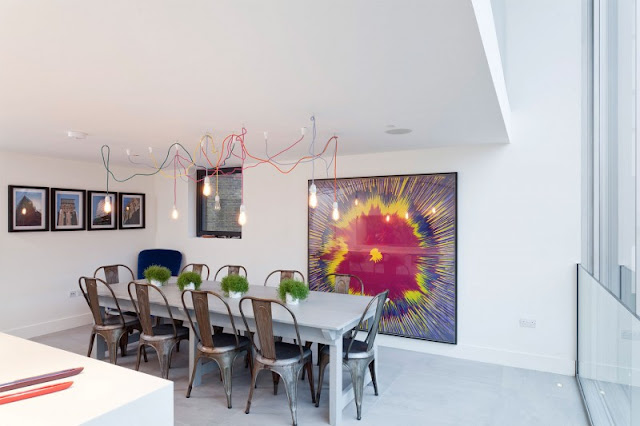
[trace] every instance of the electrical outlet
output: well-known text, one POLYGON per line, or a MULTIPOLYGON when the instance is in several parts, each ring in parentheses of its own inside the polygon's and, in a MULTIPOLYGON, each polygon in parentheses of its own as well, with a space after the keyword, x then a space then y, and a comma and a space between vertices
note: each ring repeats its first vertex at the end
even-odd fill
POLYGON ((80 290, 72 290, 70 291, 69 292, 69 298, 73 298, 80 297, 82 294, 80 290))
POLYGON ((536 320, 534 319, 520 319, 519 322, 520 327, 527 328, 536 328, 536 320))

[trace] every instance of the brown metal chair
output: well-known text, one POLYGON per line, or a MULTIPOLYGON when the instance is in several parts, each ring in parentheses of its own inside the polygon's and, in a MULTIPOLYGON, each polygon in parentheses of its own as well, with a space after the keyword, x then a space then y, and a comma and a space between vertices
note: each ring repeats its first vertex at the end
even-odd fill
POLYGON ((94 272, 93 277, 96 278, 99 272, 102 271, 105 277, 106 284, 115 284, 120 282, 128 282, 136 279, 133 272, 128 266, 121 264, 115 264, 113 265, 106 265, 98 267, 94 272), (130 279, 128 275, 121 281, 119 272, 121 268, 129 272, 130 279))
MULTIPOLYGON (((380 319, 389 291, 386 290, 373 298, 367 306, 363 313, 359 323, 362 326, 365 322, 365 316, 372 307, 375 306, 376 312, 373 320, 368 322, 372 323, 368 331, 366 339, 362 341, 355 339, 359 326, 353 329, 349 338, 343 338, 343 355, 342 364, 348 368, 351 374, 352 383, 354 391, 357 414, 357 419, 361 420, 361 414, 364 386, 364 381, 367 368, 369 368, 374 388, 375 395, 378 396, 378 389, 375 371, 375 365, 374 342, 378 332, 380 319)), ((319 406, 320 397, 325 367, 330 363, 329 347, 327 346, 321 350, 320 357, 319 380, 315 404, 319 406)))
POLYGON ((181 273, 186 271, 188 267, 189 267, 193 268, 191 270, 196 273, 200 275, 203 279, 203 280, 207 280, 209 279, 210 271, 209 267, 205 264, 190 263, 186 265, 182 268, 181 273), (206 270, 206 276, 203 276, 203 271, 206 270))
POLYGON ((104 339, 107 344, 109 353, 109 359, 112 364, 116 364, 117 360, 117 346, 120 345, 123 356, 125 356, 124 346, 126 342, 127 331, 132 328, 141 329, 141 325, 137 318, 125 315, 121 310, 117 299, 109 284, 100 278, 82 277, 79 280, 79 286, 88 305, 92 314, 94 323, 91 334, 89 347, 87 356, 91 356, 92 349, 96 334, 100 335, 104 339), (98 296, 98 287, 103 287, 107 289, 112 298, 115 302, 116 310, 112 309, 111 312, 116 314, 109 314, 100 307, 98 296))
POLYGON ((296 275, 300 277, 302 282, 306 282, 304 274, 302 272, 295 270, 284 270, 278 269, 280 270, 275 270, 270 273, 269 274, 266 278, 263 286, 267 286, 268 281, 271 276, 275 274, 280 273, 280 282, 281 282, 286 279, 295 279, 296 275))
POLYGON ((251 348, 249 339, 238 334, 232 314, 229 306, 219 294, 211 291, 200 291, 184 290, 181 297, 183 306, 190 324, 195 333, 198 337, 198 341, 193 369, 189 385, 185 396, 189 399, 198 363, 201 358, 208 358, 213 360, 218 364, 221 374, 226 395, 228 408, 232 408, 231 400, 232 386, 232 371, 234 361, 239 354, 246 353, 251 365, 251 348), (233 333, 219 333, 213 334, 209 314, 209 296, 215 297, 223 303, 228 313, 233 333), (196 320, 196 325, 193 321, 190 312, 185 302, 185 296, 187 292, 191 294, 192 305, 196 320))
POLYGON ((364 284, 361 278, 355 275, 349 274, 332 273, 326 275, 326 279, 334 278, 334 284, 333 288, 335 293, 348 294, 351 287, 350 284, 353 279, 359 282, 360 286, 360 294, 364 294, 364 284))
POLYGON ((128 292, 142 328, 137 351, 136 370, 139 370, 140 358, 141 352, 144 346, 149 346, 155 349, 158 356, 162 377, 168 379, 172 350, 180 340, 188 339, 189 331, 187 327, 176 325, 167 300, 163 292, 157 287, 151 284, 135 282, 131 281, 128 285, 128 292), (162 298, 166 307, 170 320, 170 324, 164 324, 154 325, 150 311, 150 305, 149 290, 150 288, 157 292, 162 298), (133 297, 132 286, 135 287, 136 298, 133 297))
POLYGON ((250 331, 248 321, 243 309, 243 303, 249 300, 252 306, 256 332, 261 348, 256 347, 252 334, 251 343, 253 347, 254 353, 250 391, 245 412, 249 413, 254 390, 258 373, 263 370, 271 370, 274 387, 274 394, 277 394, 279 379, 283 379, 289 403, 293 424, 297 426, 297 382, 304 367, 307 371, 309 376, 309 384, 312 396, 312 401, 315 402, 315 398, 312 369, 312 355, 310 350, 303 347, 300 343, 294 344, 275 341, 273 333, 272 305, 278 305, 286 310, 292 317, 297 338, 295 342, 301 342, 297 320, 293 312, 278 300, 267 299, 245 296, 239 301, 239 307, 246 329, 250 331))
POLYGON ((225 268, 227 268, 227 275, 241 275, 241 271, 242 271, 245 278, 247 277, 247 272, 245 267, 241 265, 225 265, 221 267, 220 267, 215 274, 214 279, 214 281, 217 281, 219 273, 225 268))

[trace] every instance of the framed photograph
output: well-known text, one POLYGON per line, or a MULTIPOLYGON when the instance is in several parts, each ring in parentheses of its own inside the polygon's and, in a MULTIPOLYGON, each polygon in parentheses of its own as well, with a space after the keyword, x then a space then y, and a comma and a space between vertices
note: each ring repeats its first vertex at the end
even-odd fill
MULTIPOLYGON (((451 173, 349 178, 316 180, 318 207, 308 209, 308 273, 311 290, 332 292, 336 281, 326 276, 334 273, 355 275, 364 281, 365 295, 375 295, 389 289, 388 299, 380 321, 380 333, 453 344, 457 342, 457 173, 451 173), (337 220, 333 218, 333 200, 338 202, 337 220)), ((307 191, 308 185, 300 190, 307 191)))
POLYGON ((87 229, 91 231, 94 230, 110 230, 117 229, 117 223, 116 225, 118 207, 117 202, 117 193, 113 192, 105 193, 107 192, 92 191, 88 191, 87 196, 87 229), (110 205, 107 202, 107 195, 110 205))
POLYGON ((39 187, 8 185, 8 231, 12 232, 49 231, 49 214, 48 205, 49 188, 45 187, 39 187))
POLYGON ((69 189, 51 188, 51 231, 73 231, 85 229, 85 202, 86 190, 69 189))
POLYGON ((146 211, 145 198, 145 194, 131 193, 119 193, 119 229, 138 229, 145 228, 145 215, 146 211))

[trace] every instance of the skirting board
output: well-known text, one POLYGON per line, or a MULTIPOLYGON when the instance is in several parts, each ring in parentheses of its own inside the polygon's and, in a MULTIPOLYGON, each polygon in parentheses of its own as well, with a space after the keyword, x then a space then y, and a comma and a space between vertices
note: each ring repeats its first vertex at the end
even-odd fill
POLYGON ((57 332, 92 323, 92 317, 90 313, 69 317, 59 319, 12 329, 8 330, 0 330, 0 331, 14 336, 28 339, 51 333, 57 332))
POLYGON ((571 376, 575 376, 575 360, 558 358, 535 354, 511 351, 501 349, 468 345, 461 344, 451 345, 417 340, 385 335, 378 335, 376 342, 381 346, 413 351, 494 364, 571 376))

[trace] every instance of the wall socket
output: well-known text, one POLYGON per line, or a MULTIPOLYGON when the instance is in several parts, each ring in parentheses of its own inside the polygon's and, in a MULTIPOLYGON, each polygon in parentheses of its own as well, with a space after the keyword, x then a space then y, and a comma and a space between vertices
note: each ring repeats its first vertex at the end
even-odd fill
POLYGON ((534 319, 520 319, 519 322, 520 327, 527 328, 536 328, 536 320, 534 319))
POLYGON ((70 290, 69 293, 69 298, 74 298, 82 296, 82 292, 79 290, 70 290))

